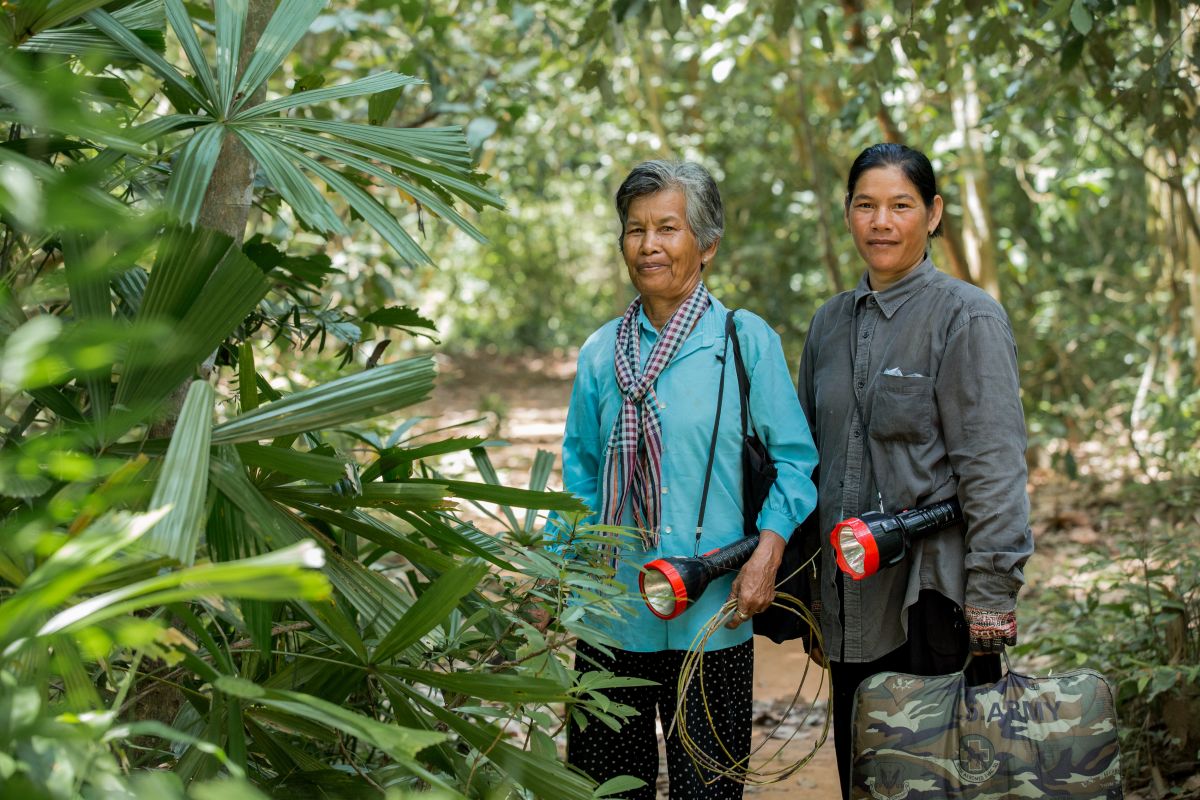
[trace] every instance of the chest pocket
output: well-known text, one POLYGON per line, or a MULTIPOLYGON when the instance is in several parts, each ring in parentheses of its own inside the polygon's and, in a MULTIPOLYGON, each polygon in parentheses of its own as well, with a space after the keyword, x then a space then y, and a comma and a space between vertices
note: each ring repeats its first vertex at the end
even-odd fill
POLYGON ((909 377, 881 374, 876 379, 869 410, 870 437, 882 442, 901 442, 921 444, 929 441, 933 435, 933 379, 928 377, 909 377))

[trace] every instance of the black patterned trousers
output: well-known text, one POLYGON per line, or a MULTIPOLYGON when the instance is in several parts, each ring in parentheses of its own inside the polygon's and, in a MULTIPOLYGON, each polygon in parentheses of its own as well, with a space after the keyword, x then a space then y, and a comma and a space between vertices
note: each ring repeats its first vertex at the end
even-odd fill
MULTIPOLYGON (((663 732, 670 730, 677 704, 677 683, 686 652, 674 650, 650 652, 613 651, 613 659, 580 641, 574 667, 581 672, 604 670, 619 676, 654 680, 660 685, 645 687, 617 687, 601 691, 609 700, 633 707, 640 713, 615 731, 592 716, 583 730, 572 721, 568 731, 567 761, 599 783, 620 775, 632 775, 645 781, 646 786, 622 795, 627 800, 656 800, 655 785, 659 770, 659 752, 655 721, 661 719, 663 732)), ((752 715, 753 641, 703 654, 703 684, 711 721, 706 716, 698 678, 688 686, 686 730, 689 738, 707 754, 728 765, 746 758, 750 749, 752 715)), ((717 775, 695 765, 684 749, 677 730, 665 740, 671 800, 741 800, 744 786, 724 777, 710 783, 717 775)))

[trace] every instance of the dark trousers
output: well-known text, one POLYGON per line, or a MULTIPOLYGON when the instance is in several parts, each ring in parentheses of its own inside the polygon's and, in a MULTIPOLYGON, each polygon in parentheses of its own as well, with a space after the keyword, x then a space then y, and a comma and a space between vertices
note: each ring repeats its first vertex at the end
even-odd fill
MULTIPOLYGON (((830 670, 832 688, 835 747, 843 799, 849 798, 852 759, 851 744, 853 700, 856 689, 867 678, 886 670, 926 676, 942 675, 961 671, 969 653, 969 640, 966 622, 959 606, 939 593, 926 590, 920 593, 918 600, 909 610, 908 640, 897 649, 874 661, 862 663, 830 661, 830 670)), ((966 672, 970 685, 996 682, 1002 676, 999 655, 974 656, 966 672)))
MULTIPOLYGON (((580 641, 574 667, 582 673, 604 670, 619 676, 657 681, 658 686, 618 687, 600 690, 609 700, 635 708, 639 713, 615 731, 591 715, 585 728, 578 728, 573 716, 568 730, 567 761, 600 784, 618 775, 632 775, 646 782, 646 787, 620 795, 627 800, 655 800, 659 761, 656 717, 661 718, 663 732, 669 731, 677 707, 677 683, 685 653, 681 651, 635 652, 615 650, 613 659, 580 641)), ((711 724, 706 716, 698 676, 688 685, 686 713, 686 735, 706 753, 726 764, 741 762, 749 755, 752 715, 753 642, 749 641, 729 648, 705 652, 703 660, 703 683, 711 724)), ((744 786, 725 777, 708 784, 716 775, 706 770, 702 773, 682 747, 677 729, 665 740, 671 800, 741 800, 744 786)))

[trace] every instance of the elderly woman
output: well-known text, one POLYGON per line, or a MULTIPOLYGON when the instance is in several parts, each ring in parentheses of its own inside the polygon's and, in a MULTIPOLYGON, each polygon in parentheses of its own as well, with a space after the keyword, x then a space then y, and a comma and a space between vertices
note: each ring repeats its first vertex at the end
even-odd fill
POLYGON ((799 396, 816 439, 821 460, 818 513, 823 552, 813 598, 821 598, 823 632, 831 669, 836 752, 845 797, 848 791, 852 697, 860 682, 886 670, 932 675, 961 671, 969 653, 976 655, 967 676, 976 683, 999 679, 999 651, 1016 642, 1016 596, 1024 581, 1022 569, 1033 550, 1026 490, 1025 435, 1013 335, 1004 309, 982 290, 939 272, 929 257, 929 240, 940 233, 943 206, 931 163, 922 153, 899 144, 878 144, 864 150, 849 169, 844 218, 867 270, 856 288, 832 298, 815 313, 806 342, 799 374, 799 396), (922 539, 899 565, 859 581, 849 580, 838 568, 828 534, 841 519, 876 509, 894 513, 957 497, 965 521, 922 539))
MULTIPOLYGON (((775 574, 787 539, 815 505, 815 488, 809 478, 815 464, 815 449, 792 385, 779 338, 763 320, 745 311, 733 316, 750 383, 749 417, 777 465, 778 476, 756 520, 761 543, 739 573, 718 578, 686 613, 667 621, 654 616, 637 597, 639 568, 647 561, 667 556, 690 556, 733 543, 743 536, 740 400, 725 326, 729 310, 710 294, 701 279, 717 253, 725 224, 721 199, 713 178, 698 164, 649 161, 635 167, 616 194, 620 245, 630 280, 638 294, 621 317, 598 329, 581 348, 567 419, 563 452, 564 486, 600 513, 590 521, 637 528, 641 542, 616 550, 617 577, 633 594, 632 613, 606 630, 617 645, 611 657, 581 641, 576 667, 655 681, 656 685, 605 690, 609 698, 639 711, 619 732, 594 719, 582 729, 573 724, 568 735, 568 761, 598 782, 629 773, 647 785, 623 796, 654 799, 659 759, 655 720, 668 732, 676 709, 676 686, 683 658, 697 634, 731 596, 738 602, 729 622, 708 639, 704 661, 704 684, 711 722, 703 714, 704 699, 689 697, 686 731, 707 753, 732 765, 747 759, 750 741, 753 651, 750 618, 773 602, 775 574), (702 534, 696 527, 723 371, 725 383, 702 534)), ((674 732, 665 742, 672 799, 741 798, 742 784, 696 768, 674 732)))

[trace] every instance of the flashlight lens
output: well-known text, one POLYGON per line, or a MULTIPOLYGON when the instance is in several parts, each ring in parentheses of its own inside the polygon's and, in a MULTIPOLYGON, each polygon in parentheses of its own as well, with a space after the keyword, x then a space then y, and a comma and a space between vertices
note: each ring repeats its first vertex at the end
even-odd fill
POLYGON ((654 570, 649 570, 644 574, 643 590, 646 601, 660 616, 669 616, 675 611, 677 600, 674 590, 666 576, 661 572, 654 570))
POLYGON ((857 539, 851 526, 843 524, 838 531, 839 547, 843 558, 854 575, 863 575, 865 563, 865 550, 861 542, 857 539))

